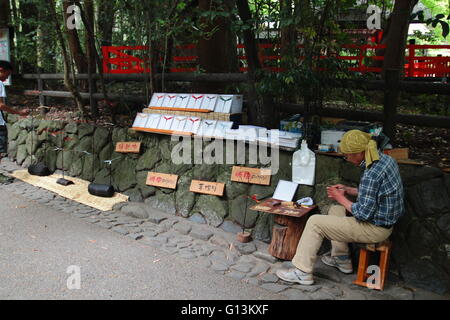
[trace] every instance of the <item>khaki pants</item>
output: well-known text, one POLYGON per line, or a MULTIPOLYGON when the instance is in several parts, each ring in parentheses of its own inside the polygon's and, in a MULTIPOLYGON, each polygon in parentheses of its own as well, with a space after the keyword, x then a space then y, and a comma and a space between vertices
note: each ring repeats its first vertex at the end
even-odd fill
POLYGON ((292 263, 299 269, 308 273, 312 273, 317 256, 318 251, 324 238, 331 240, 332 248, 331 256, 349 255, 348 242, 367 243, 376 243, 381 242, 388 238, 392 232, 393 228, 388 229, 366 222, 359 221, 353 217, 347 217, 345 208, 340 205, 335 205, 330 207, 328 215, 321 215, 319 214, 311 216, 308 220, 300 240, 294 257, 292 263))

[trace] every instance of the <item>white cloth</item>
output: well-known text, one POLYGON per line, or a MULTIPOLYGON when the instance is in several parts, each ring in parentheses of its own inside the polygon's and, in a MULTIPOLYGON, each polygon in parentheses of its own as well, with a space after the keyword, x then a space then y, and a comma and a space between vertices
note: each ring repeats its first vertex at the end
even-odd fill
MULTIPOLYGON (((7 97, 6 92, 6 90, 3 82, 1 80, 0 83, 0 98, 6 99, 5 98, 7 97)), ((0 112, 0 126, 2 126, 6 125, 6 123, 3 117, 3 112, 0 112)))

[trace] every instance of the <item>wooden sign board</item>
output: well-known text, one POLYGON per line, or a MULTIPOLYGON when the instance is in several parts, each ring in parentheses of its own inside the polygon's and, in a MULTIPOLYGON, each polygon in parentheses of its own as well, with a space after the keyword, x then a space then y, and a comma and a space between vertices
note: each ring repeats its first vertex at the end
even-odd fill
POLYGON ((142 142, 118 142, 116 145, 116 149, 115 151, 119 153, 140 153, 141 143, 142 142))
POLYGON ((153 172, 149 172, 147 178, 146 183, 147 185, 159 187, 171 189, 176 189, 178 179, 178 175, 174 175, 161 173, 153 172))
POLYGON ((232 168, 231 181, 247 183, 254 184, 262 185, 266 185, 266 186, 270 185, 271 174, 271 170, 269 169, 252 168, 235 166, 232 168))
POLYGON ((387 149, 383 151, 386 154, 397 160, 408 160, 409 158, 409 149, 407 148, 395 148, 393 149, 387 149))
POLYGON ((206 194, 219 196, 223 196, 224 192, 225 184, 223 183, 204 181, 196 180, 192 180, 190 187, 190 191, 192 192, 206 194))

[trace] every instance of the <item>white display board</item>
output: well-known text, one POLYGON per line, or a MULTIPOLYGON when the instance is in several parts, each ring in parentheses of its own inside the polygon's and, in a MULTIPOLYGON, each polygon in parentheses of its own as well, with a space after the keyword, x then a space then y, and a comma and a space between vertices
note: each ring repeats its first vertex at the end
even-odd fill
MULTIPOLYGON (((10 45, 9 30, 7 29, 0 29, 0 60, 10 61, 10 45)), ((11 77, 10 77, 3 83, 6 85, 11 85, 11 77)))

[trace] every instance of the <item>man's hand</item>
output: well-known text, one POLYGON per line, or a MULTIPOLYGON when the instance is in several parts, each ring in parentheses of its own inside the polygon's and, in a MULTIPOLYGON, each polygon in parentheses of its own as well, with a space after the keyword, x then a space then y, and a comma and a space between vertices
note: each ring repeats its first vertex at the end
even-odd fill
POLYGON ((339 202, 343 199, 345 198, 345 190, 346 189, 335 186, 330 186, 332 187, 327 187, 327 193, 328 197, 333 199, 339 202))
POLYGON ((340 204, 345 207, 345 208, 348 212, 352 213, 352 207, 351 207, 353 203, 348 199, 345 196, 345 191, 342 187, 330 186, 332 187, 327 187, 327 193, 328 197, 336 201, 340 204))
POLYGON ((333 185, 329 187, 340 189, 343 189, 346 193, 347 191, 347 189, 348 187, 342 184, 335 184, 337 185, 333 185))
POLYGON ((337 185, 330 186, 339 189, 344 190, 345 193, 352 196, 357 196, 358 194, 358 189, 356 188, 351 187, 340 184, 335 184, 337 185))

